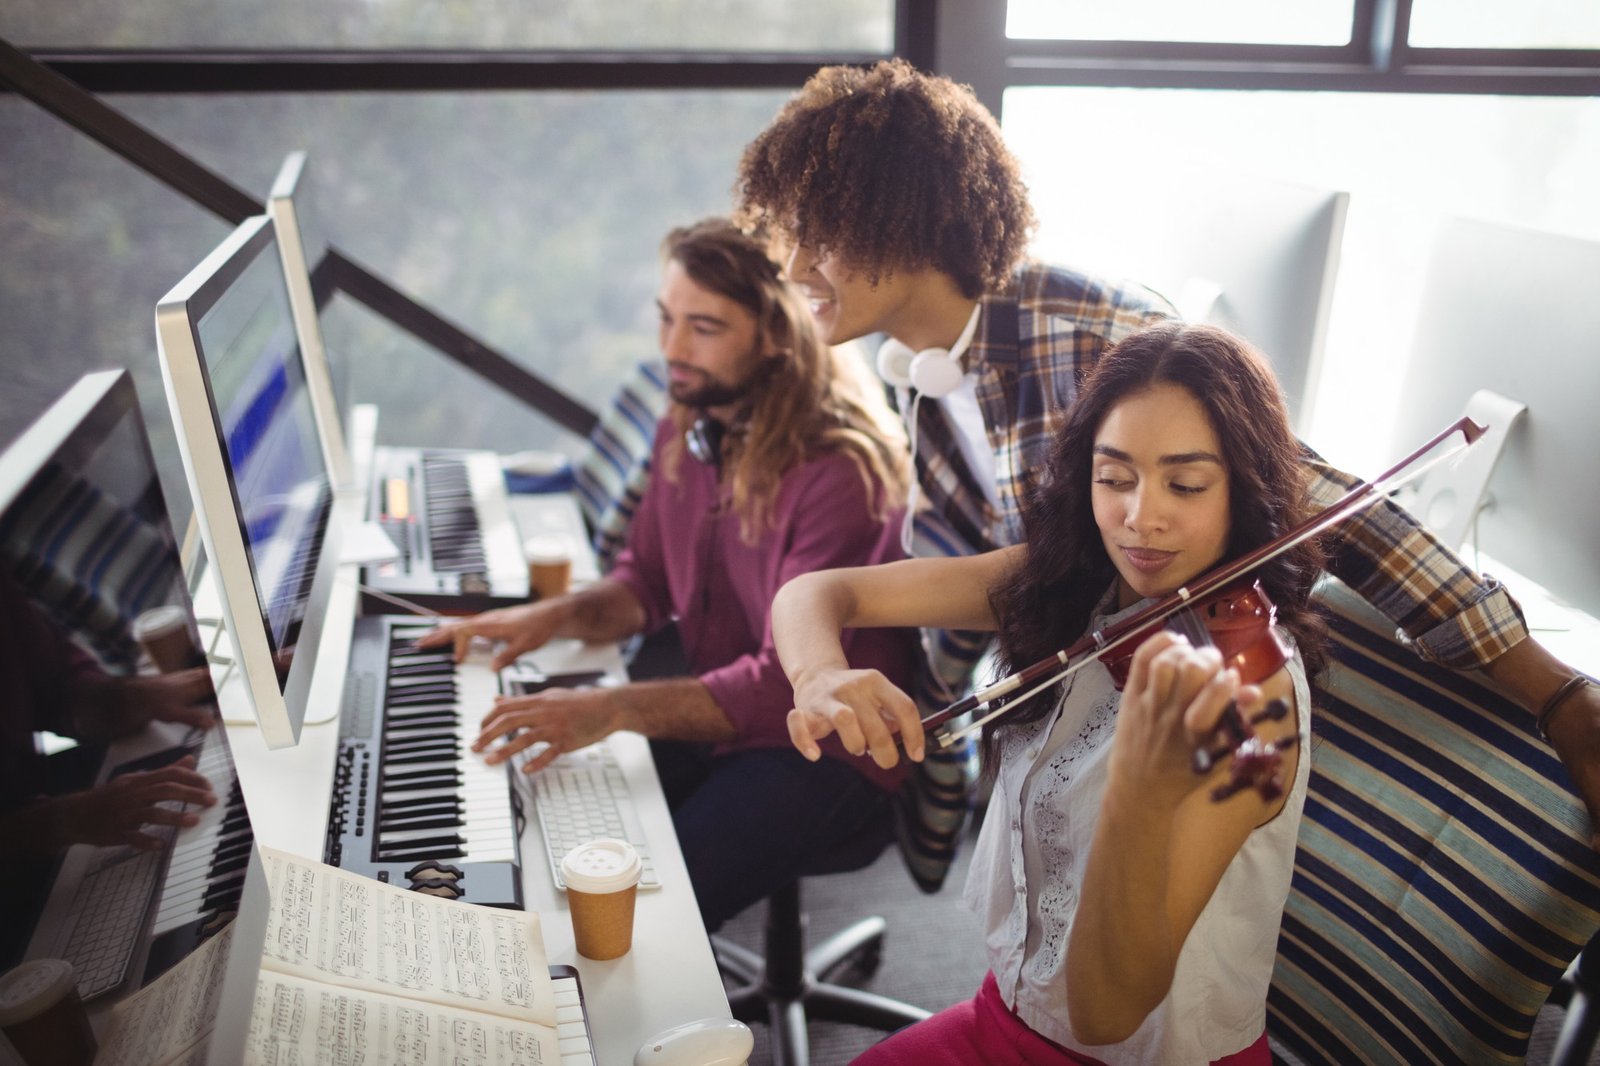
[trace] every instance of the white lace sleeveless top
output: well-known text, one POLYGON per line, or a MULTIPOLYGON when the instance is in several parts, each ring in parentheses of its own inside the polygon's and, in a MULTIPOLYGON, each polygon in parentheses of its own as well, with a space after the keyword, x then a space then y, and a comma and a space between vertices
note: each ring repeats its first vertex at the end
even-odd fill
MULTIPOLYGON (((1127 1041, 1114 1045, 1083 1045, 1073 1040, 1067 1019, 1064 969, 1065 953, 1105 786, 1119 692, 1098 660, 1074 674, 1054 712, 1041 721, 1008 730, 1001 741, 999 770, 967 881, 965 900, 984 923, 988 956, 1003 999, 1029 1027, 1049 1039, 1111 1064, 1203 1064, 1240 1050, 1258 1039, 1265 1026, 1265 1004, 1309 774, 1309 752, 1303 749, 1289 797, 1279 815, 1254 831, 1229 866, 1181 949, 1170 993, 1127 1041)), ((1298 654, 1289 662, 1302 738, 1309 736, 1310 693, 1298 654)), ((1143 604, 1093 622, 1097 628, 1139 608, 1143 604)))

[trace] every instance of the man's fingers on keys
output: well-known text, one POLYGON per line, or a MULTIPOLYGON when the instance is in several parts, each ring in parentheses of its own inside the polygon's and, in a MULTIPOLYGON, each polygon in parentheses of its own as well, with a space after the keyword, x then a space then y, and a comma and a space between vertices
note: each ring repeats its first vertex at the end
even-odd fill
POLYGON ((490 711, 480 723, 480 734, 473 743, 473 751, 481 751, 496 739, 519 728, 525 728, 529 714, 520 699, 500 697, 490 711))
POLYGON ((141 824, 181 827, 187 827, 198 823, 198 816, 191 812, 187 811, 174 810, 158 806, 153 806, 139 813, 141 824))
POLYGON ((415 646, 419 648, 428 648, 438 646, 454 639, 456 625, 451 623, 443 623, 417 637, 414 642, 415 646))
POLYGON ((521 773, 530 775, 543 769, 549 765, 564 752, 554 744, 548 744, 544 751, 537 753, 526 760, 520 768, 521 773))
POLYGON ((531 730, 526 729, 504 737, 499 744, 487 748, 484 752, 485 761, 492 765, 499 764, 541 740, 548 739, 537 735, 531 730))
POLYGON ((506 641, 501 648, 493 657, 490 664, 492 669, 498 671, 504 669, 515 661, 522 654, 533 649, 532 643, 525 638, 506 641))

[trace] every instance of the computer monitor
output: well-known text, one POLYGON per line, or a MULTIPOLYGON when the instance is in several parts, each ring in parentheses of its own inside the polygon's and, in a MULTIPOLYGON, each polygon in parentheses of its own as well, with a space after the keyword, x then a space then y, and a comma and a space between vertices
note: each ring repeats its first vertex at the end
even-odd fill
POLYGON ((270 217, 261 214, 243 223, 158 303, 156 313, 158 347, 166 391, 212 577, 264 742, 273 749, 298 743, 319 640, 338 561, 338 528, 332 517, 332 493, 270 217))
POLYGON ((307 153, 298 150, 287 155, 273 183, 268 201, 268 212, 273 221, 295 327, 305 367, 305 375, 327 463, 337 491, 365 490, 356 484, 333 384, 333 380, 311 281, 310 256, 323 254, 318 230, 306 224, 307 209, 302 195, 297 202, 297 195, 305 184, 307 153))
POLYGON ((1593 408, 1600 395, 1600 305, 1594 294, 1600 274, 1600 242, 1492 222, 1457 218, 1442 221, 1434 237, 1392 439, 1394 452, 1401 455, 1461 415, 1472 393, 1485 388, 1528 408, 1511 428, 1488 484, 1488 505, 1475 517, 1476 544, 1494 560, 1527 577, 1591 615, 1600 615, 1600 566, 1594 522, 1600 511, 1600 423, 1593 408))
POLYGON ((1349 194, 1248 175, 1200 173, 1165 164, 1145 175, 1114 166, 1080 168, 1067 180, 1038 184, 1032 189, 1039 225, 1034 251, 1046 260, 1140 282, 1172 300, 1186 319, 1224 326, 1248 338, 1268 356, 1283 387, 1294 424, 1303 435, 1309 426, 1319 377, 1349 194))
POLYGON ((0 881, 0 973, 26 964, 34 972, 68 964, 101 1044, 102 1062, 162 1062, 193 1042, 188 1062, 241 1062, 266 927, 267 887, 177 559, 177 550, 131 378, 121 370, 86 375, 0 454, 0 750, 0 836, 14 873, 0 881), (219 802, 210 808, 166 802, 167 809, 200 815, 200 823, 176 832, 126 813, 137 804, 138 773, 156 774, 190 754, 219 802))

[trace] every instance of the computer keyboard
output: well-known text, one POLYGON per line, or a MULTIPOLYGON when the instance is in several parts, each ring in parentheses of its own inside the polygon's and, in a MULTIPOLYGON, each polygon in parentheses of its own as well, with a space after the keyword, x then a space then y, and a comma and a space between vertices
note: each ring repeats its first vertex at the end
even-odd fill
POLYGON ((576 845, 601 837, 626 839, 638 851, 644 867, 638 888, 645 890, 660 888, 660 880, 638 822, 633 797, 609 744, 604 741, 581 750, 563 755, 547 767, 529 776, 517 772, 516 777, 528 782, 546 846, 547 857, 556 886, 564 891, 566 887, 560 871, 561 859, 576 845))
POLYGON ((140 930, 144 924, 165 857, 162 851, 136 851, 129 849, 108 849, 108 860, 86 875, 80 884, 71 911, 77 918, 62 954, 73 965, 80 995, 85 1001, 122 985, 133 955, 141 943, 140 930))

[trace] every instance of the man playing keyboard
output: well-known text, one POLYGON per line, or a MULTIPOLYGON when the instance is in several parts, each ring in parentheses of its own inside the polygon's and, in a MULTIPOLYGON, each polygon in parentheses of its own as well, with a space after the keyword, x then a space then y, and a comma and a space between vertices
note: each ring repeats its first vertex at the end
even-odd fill
MULTIPOLYGON (((905 440, 868 368, 848 352, 836 353, 819 340, 810 312, 761 243, 718 218, 669 233, 658 300, 660 345, 669 370, 669 409, 657 427, 649 485, 631 525, 626 548, 607 578, 571 594, 447 623, 418 641, 424 647, 454 642, 459 660, 473 636, 503 642, 492 664, 498 669, 556 637, 613 642, 677 622, 691 676, 592 689, 553 689, 495 701, 474 747, 496 764, 532 748, 523 772, 536 773, 559 756, 625 729, 648 735, 707 931, 805 872, 813 858, 865 833, 891 839, 890 800, 906 764, 887 770, 823 744, 826 759, 810 764, 791 747, 785 724, 793 696, 770 641, 769 608, 778 587, 801 572, 897 559, 908 471, 905 440)), ((851 635, 850 661, 909 684, 918 654, 914 633, 897 630, 862 630, 851 635)))

